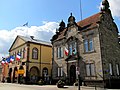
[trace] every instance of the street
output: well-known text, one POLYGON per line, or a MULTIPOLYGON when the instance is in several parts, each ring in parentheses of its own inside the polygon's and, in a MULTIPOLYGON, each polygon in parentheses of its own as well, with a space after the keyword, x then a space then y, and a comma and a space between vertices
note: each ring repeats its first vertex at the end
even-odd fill
MULTIPOLYGON (((55 85, 45 85, 41 86, 37 85, 25 85, 21 84, 9 83, 0 83, 0 90, 77 90, 79 89, 75 86, 66 86, 63 88, 57 88, 57 86, 55 85)), ((81 89, 79 90, 94 90, 96 89, 93 87, 87 87, 81 86, 81 89)), ((120 89, 102 89, 104 88, 100 89, 102 88, 97 88, 96 90, 120 90, 120 89)))
POLYGON ((64 88, 57 88, 57 86, 55 85, 45 85, 41 86, 37 85, 25 85, 21 84, 7 83, 0 83, 0 90, 9 90, 7 89, 12 90, 77 90, 77 88, 72 86, 67 87, 67 86, 64 88))

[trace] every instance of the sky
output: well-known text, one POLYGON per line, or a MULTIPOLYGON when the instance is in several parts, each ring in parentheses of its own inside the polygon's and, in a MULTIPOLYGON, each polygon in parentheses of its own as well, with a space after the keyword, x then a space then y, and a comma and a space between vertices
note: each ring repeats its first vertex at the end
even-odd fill
MULTIPOLYGON (((50 41, 50 40, 55 33, 56 30, 59 26, 60 21, 63 20, 67 25, 68 18, 70 15, 71 12, 76 19, 76 23, 77 22, 81 20, 81 15, 80 11, 82 11, 82 19, 84 19, 100 11, 101 0, 81 0, 81 6, 80 4, 80 0, 0 0, 0 42, 0 58, 8 56, 8 51, 10 47, 15 39, 17 35, 30 36, 35 36, 35 38, 45 41, 50 41), (28 27, 24 27, 23 25, 28 22, 28 27), (80 6, 82 7, 80 10, 80 6)), ((120 10, 119 6, 120 4, 120 0, 108 0, 110 5, 110 7, 114 20, 118 27, 118 28, 120 32, 120 10)))

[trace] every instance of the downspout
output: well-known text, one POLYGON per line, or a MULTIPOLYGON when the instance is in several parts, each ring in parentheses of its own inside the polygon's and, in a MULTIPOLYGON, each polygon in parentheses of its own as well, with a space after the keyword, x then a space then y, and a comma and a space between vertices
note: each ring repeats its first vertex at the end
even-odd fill
POLYGON ((29 56, 30 52, 29 54, 30 50, 30 44, 28 42, 27 47, 27 52, 26 65, 26 83, 30 82, 29 81, 30 76, 29 67, 29 56))
POLYGON ((100 29, 100 21, 99 23, 98 29, 99 37, 100 49, 101 58, 102 68, 103 80, 103 85, 104 83, 104 68, 103 63, 104 65, 103 61, 103 59, 102 52, 103 52, 101 46, 101 42, 102 38, 101 37, 101 33, 99 29, 100 29))
POLYGON ((42 52, 41 54, 41 44, 40 46, 40 79, 42 77, 41 72, 41 58, 42 60, 41 56, 42 52))

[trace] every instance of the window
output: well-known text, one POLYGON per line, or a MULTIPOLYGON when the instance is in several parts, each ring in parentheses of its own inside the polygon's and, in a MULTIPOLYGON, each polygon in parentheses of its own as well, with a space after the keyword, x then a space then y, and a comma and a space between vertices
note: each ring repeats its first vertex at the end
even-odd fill
POLYGON ((25 56, 25 48, 22 48, 21 51, 21 58, 23 58, 24 60, 25 56))
POLYGON ((86 65, 86 72, 87 76, 95 76, 95 67, 93 63, 89 63, 87 64, 86 65))
POLYGON ((93 40, 91 39, 89 39, 89 51, 92 51, 93 49, 93 40))
POLYGON ((73 42, 69 44, 69 55, 76 55, 77 52, 76 47, 76 42, 73 42))
POLYGON ((33 48, 32 51, 32 59, 38 59, 38 49, 37 48, 33 48))
POLYGON ((63 75, 63 68, 59 67, 61 68, 58 68, 58 77, 62 77, 63 75))
POLYGON ((120 75, 119 66, 119 64, 116 64, 116 67, 117 75, 120 75))
POLYGON ((23 58, 25 58, 25 52, 26 52, 25 48, 23 48, 23 58))
POLYGON ((93 42, 92 38, 88 39, 85 39, 84 42, 84 51, 87 52, 93 51, 93 42))
POLYGON ((109 74, 112 75, 113 75, 112 66, 111 62, 110 64, 109 62, 109 74))
POLYGON ((58 47, 57 50, 57 56, 58 58, 62 58, 63 56, 63 47, 58 47))
POLYGON ((21 49, 20 52, 21 57, 23 60, 23 49, 21 49))

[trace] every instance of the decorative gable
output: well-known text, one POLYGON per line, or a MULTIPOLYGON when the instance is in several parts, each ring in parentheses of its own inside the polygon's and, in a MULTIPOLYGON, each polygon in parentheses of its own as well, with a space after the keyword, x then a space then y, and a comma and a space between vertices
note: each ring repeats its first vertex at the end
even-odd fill
POLYGON ((18 47, 25 43, 25 40, 24 40, 18 36, 17 36, 15 40, 11 46, 11 49, 10 47, 9 51, 13 50, 13 49, 18 47))

